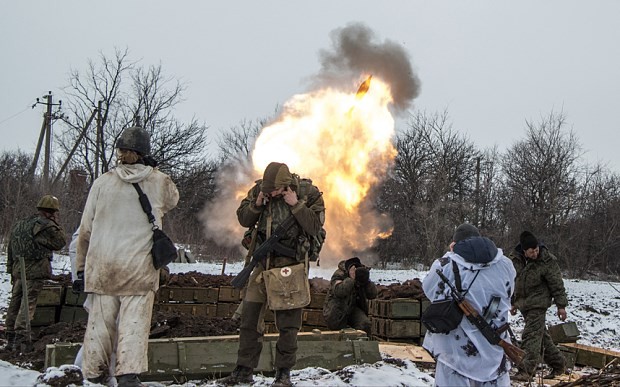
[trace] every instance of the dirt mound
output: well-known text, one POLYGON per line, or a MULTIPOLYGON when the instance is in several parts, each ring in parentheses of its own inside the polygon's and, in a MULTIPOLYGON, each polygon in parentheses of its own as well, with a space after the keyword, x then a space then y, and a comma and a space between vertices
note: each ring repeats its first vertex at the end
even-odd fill
MULTIPOLYGON (((237 321, 222 318, 206 319, 201 316, 196 316, 174 312, 156 311, 152 318, 150 338, 194 337, 205 336, 233 335, 238 333, 239 325, 237 321)), ((22 354, 5 350, 3 345, 0 351, 0 359, 22 367, 43 372, 44 368, 46 345, 61 342, 82 343, 86 328, 86 321, 76 323, 61 322, 46 327, 34 328, 32 333, 34 351, 22 354)))
POLYGON ((416 279, 406 281, 401 284, 396 283, 385 286, 386 285, 377 285, 378 294, 377 298, 382 300, 398 298, 410 298, 422 300, 426 298, 422 289, 422 284, 420 280, 416 278, 416 279))
POLYGON ((169 287, 212 287, 231 286, 231 282, 234 277, 229 275, 216 275, 206 274, 195 271, 191 271, 191 272, 172 274, 167 285, 169 287))

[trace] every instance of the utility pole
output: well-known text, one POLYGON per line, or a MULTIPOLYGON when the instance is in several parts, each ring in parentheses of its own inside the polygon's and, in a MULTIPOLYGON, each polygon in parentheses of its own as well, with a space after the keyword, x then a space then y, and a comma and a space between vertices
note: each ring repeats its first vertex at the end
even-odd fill
POLYGON ((46 111, 44 114, 44 118, 33 162, 30 171, 30 176, 33 178, 43 142, 45 139, 44 165, 43 170, 43 183, 45 191, 49 188, 50 178, 49 180, 52 137, 52 126, 53 120, 63 117, 59 113, 61 108, 62 102, 60 99, 58 103, 53 103, 53 99, 52 92, 50 90, 48 94, 41 97, 47 101, 42 103, 37 97, 36 103, 32 105, 32 108, 39 104, 46 105, 46 111), (55 113, 51 110, 53 106, 59 106, 55 113))
POLYGON ((96 138, 95 158, 94 179, 97 179, 99 174, 99 170, 100 152, 102 152, 101 148, 103 143, 102 138, 102 107, 103 101, 100 100, 98 103, 97 114, 96 138))

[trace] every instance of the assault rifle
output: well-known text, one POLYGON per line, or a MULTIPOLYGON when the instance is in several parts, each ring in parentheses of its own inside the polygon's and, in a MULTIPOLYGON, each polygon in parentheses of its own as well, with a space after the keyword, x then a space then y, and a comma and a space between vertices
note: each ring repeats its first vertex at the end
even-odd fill
POLYGON ((488 342, 494 345, 499 345, 514 364, 519 365, 523 360, 525 356, 525 351, 501 338, 496 330, 491 327, 485 319, 478 312, 449 281, 440 269, 436 269, 436 273, 440 276, 441 280, 449 286, 453 298, 457 303, 467 319, 475 326, 476 326, 488 342))
MULTIPOLYGON (((259 246, 254 252, 250 261, 235 278, 231 281, 232 286, 241 290, 245 286, 255 266, 266 258, 269 253, 274 250, 278 251, 280 249, 285 247, 278 243, 279 241, 284 235, 288 229, 292 226, 295 221, 294 215, 291 215, 283 221, 275 230, 268 239, 259 246)), ((289 250, 294 254, 293 248, 289 250)))

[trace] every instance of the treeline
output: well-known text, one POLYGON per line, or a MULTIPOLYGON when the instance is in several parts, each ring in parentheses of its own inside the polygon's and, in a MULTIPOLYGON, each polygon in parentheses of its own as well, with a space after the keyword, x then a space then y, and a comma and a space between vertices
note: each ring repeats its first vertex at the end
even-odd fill
MULTIPOLYGON (((520 232, 526 229, 537 235, 561 259, 560 263, 570 277, 582 277, 590 273, 620 273, 620 261, 614 258, 620 247, 620 177, 602 165, 589 165, 583 161, 583 151, 577 137, 568 127, 563 113, 552 113, 536 122, 526 122, 523 139, 502 148, 480 149, 462 131, 453 128, 446 111, 434 114, 415 112, 394 139, 398 154, 383 183, 371 193, 377 209, 392 218, 394 227, 390 237, 377 241, 376 252, 382 263, 400 263, 426 266, 445 251, 456 226, 465 221, 471 222, 507 252, 517 244, 520 232)), ((152 154, 163 171, 171 175, 180 190, 180 205, 166 217, 165 228, 176 242, 191 245, 194 251, 215 258, 239 258, 239 250, 221 247, 205 235, 199 216, 204 207, 218 192, 217 174, 229 163, 247 161, 255 138, 266 121, 243 122, 215 139, 218 153, 206 155, 208 126, 195 120, 183 123, 174 116, 174 108, 181 101, 186 86, 164 74, 160 65, 144 67, 129 60, 127 51, 117 50, 112 58, 101 55, 98 61, 90 62, 85 72, 72 71, 63 98, 63 113, 55 123, 55 159, 51 160, 50 176, 59 176, 55 185, 43 181, 41 168, 31 169, 34 155, 18 151, 0 153, 0 237, 5 238, 14 221, 35 211, 35 203, 43 194, 52 193, 61 200, 63 226, 71 233, 77 228, 90 185, 94 179, 115 165, 114 144, 123 129, 134 124, 136 118, 152 134, 152 154), (98 129, 83 130, 95 115, 98 129), (66 172, 60 167, 68 160, 66 172)))

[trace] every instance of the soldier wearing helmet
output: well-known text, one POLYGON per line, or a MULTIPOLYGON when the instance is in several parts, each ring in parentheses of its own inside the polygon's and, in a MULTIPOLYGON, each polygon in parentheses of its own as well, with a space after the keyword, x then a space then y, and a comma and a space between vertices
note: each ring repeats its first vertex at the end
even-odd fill
POLYGON ((27 350, 31 348, 24 344, 29 344, 27 327, 28 319, 32 320, 36 307, 37 299, 45 280, 50 278, 52 273, 51 264, 53 253, 66 245, 66 236, 64 230, 59 224, 59 216, 60 204, 58 199, 51 195, 44 195, 36 205, 38 213, 18 221, 12 228, 7 251, 7 272, 11 273, 12 290, 6 317, 6 325, 9 350, 27 350), (23 281, 26 281, 28 305, 28 315, 22 307, 23 281), (21 278, 21 263, 22 259, 25 267, 26 279, 21 278))
POLYGON ((157 169, 156 164, 150 157, 150 136, 146 130, 136 125, 124 130, 116 142, 117 166, 94 181, 87 199, 79 228, 75 257, 77 278, 73 285, 74 290, 88 292, 91 303, 83 347, 82 373, 89 381, 104 385, 113 375, 120 386, 140 386, 139 374, 148 370, 147 351, 154 297, 159 285, 160 270, 155 269, 151 252, 153 241, 153 228, 140 203, 140 199, 135 184, 147 196, 152 209, 155 225, 161 228, 163 215, 175 207, 179 198, 178 190, 170 177, 157 169), (110 364, 113 368, 114 375, 107 374, 110 364), (116 361, 111 360, 116 350, 116 361))
MULTIPOLYGON (((240 204, 237 210, 238 222, 244 227, 256 229, 255 242, 257 249, 288 217, 293 216, 295 221, 278 241, 278 247, 273 249, 264 263, 258 263, 250 275, 243 299, 240 325, 239 346, 236 366, 231 375, 219 380, 219 384, 232 385, 252 383, 254 369, 257 368, 263 344, 262 339, 261 319, 268 304, 272 305, 282 292, 275 281, 268 285, 264 275, 274 271, 281 273, 283 277, 288 277, 293 269, 306 268, 309 245, 307 236, 316 236, 321 232, 325 217, 324 201, 319 190, 306 178, 308 188, 302 192, 302 179, 290 172, 287 164, 272 162, 265 169, 262 180, 257 181, 240 204)), ((272 385, 280 387, 293 385, 290 378, 290 370, 296 364, 297 335, 301 327, 302 315, 302 307, 295 304, 291 307, 281 307, 274 311, 279 334, 275 349, 274 365, 276 369, 275 379, 272 385)), ((300 289, 304 288, 308 281, 306 269, 305 276, 295 277, 300 289)))

